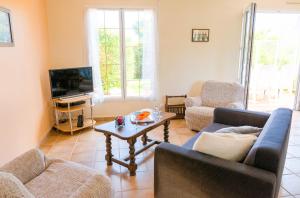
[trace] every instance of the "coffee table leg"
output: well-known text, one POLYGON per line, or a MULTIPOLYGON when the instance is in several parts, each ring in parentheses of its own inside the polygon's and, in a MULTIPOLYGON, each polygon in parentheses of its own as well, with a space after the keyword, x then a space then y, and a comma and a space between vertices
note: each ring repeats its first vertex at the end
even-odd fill
POLYGON ((147 141, 148 139, 147 134, 144 134, 141 139, 142 139, 143 144, 144 146, 147 145, 147 141))
POLYGON ((164 142, 165 142, 169 143, 169 139, 168 141, 169 135, 169 128, 170 120, 166 120, 164 124, 164 142))
POLYGON ((111 141, 111 135, 107 134, 105 134, 106 138, 106 154, 105 158, 107 162, 108 167, 109 166, 112 165, 112 153, 111 148, 112 150, 111 141))
POLYGON ((137 164, 135 162, 135 157, 134 152, 135 154, 135 149, 134 145, 136 141, 136 138, 130 138, 132 139, 128 139, 127 141, 129 145, 129 158, 130 160, 128 168, 130 172, 130 176, 135 176, 136 174, 137 164))

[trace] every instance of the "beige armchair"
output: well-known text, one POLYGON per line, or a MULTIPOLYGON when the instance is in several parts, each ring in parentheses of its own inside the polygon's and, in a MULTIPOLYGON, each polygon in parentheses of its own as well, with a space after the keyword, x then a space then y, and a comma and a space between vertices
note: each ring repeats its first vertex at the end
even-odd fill
POLYGON ((203 85, 202 90, 200 96, 192 97, 188 97, 185 101, 186 108, 185 117, 186 122, 188 127, 192 130, 198 131, 205 127, 211 123, 212 123, 214 109, 217 107, 223 107, 240 109, 244 109, 243 100, 244 102, 244 88, 240 84, 236 83, 232 83, 213 81, 206 81, 203 85))
POLYGON ((109 179, 104 176, 97 173, 97 171, 76 163, 55 159, 47 159, 41 151, 37 149, 33 149, 18 157, 0 168, 0 197, 20 197, 31 198, 35 197, 52 198, 70 197, 75 198, 87 197, 100 198, 108 198, 112 197, 112 188, 109 179))

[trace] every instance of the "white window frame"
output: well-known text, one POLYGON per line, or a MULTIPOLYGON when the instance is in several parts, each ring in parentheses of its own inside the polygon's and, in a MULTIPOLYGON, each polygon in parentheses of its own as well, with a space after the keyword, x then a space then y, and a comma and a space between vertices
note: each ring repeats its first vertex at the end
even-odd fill
MULTIPOLYGON (((145 101, 153 100, 151 96, 147 97, 139 96, 127 96, 127 89, 126 68, 126 53, 125 32, 125 23, 124 12, 127 11, 141 11, 146 9, 149 10, 153 11, 154 17, 156 20, 156 13, 155 9, 151 8, 115 8, 89 7, 91 8, 99 10, 107 11, 111 10, 112 11, 118 11, 119 13, 119 22, 120 44, 120 67, 121 89, 121 94, 120 96, 114 95, 104 95, 104 102, 107 101, 122 101, 147 100, 145 101)), ((156 62, 157 60, 157 34, 155 31, 155 48, 156 62)), ((155 70, 157 70, 157 66, 155 64, 155 70)), ((155 91, 153 87, 153 92, 155 91)), ((155 25, 157 24, 155 21, 155 25)), ((157 28, 156 26, 155 29, 157 28)))

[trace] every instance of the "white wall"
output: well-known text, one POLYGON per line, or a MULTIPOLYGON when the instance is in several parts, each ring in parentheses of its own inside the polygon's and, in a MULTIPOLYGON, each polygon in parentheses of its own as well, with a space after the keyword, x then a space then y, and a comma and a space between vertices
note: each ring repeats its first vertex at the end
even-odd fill
POLYGON ((48 41, 46 7, 45 0, 0 0, 0 6, 11 10, 11 16, 12 26, 15 43, 15 47, 0 47, 0 64, 1 68, 0 89, 1 90, 0 105, 1 112, 0 117, 0 166, 20 154, 39 145, 41 141, 50 130, 52 126, 51 118, 52 116, 52 110, 50 100, 50 94, 48 74, 48 41))
MULTIPOLYGON (((161 97, 167 95, 189 93, 194 96, 199 90, 199 81, 209 79, 227 81, 236 81, 238 77, 239 50, 243 10, 250 4, 251 0, 141 0, 76 0, 72 1, 68 0, 48 0, 48 11, 50 50, 50 62, 52 67, 81 66, 87 64, 85 31, 84 20, 84 12, 87 7, 91 6, 104 7, 151 7, 156 9, 158 13, 159 45, 159 84, 161 97), (211 32, 209 43, 191 43, 191 28, 209 28, 211 32)), ((106 102, 96 106, 96 117, 109 116, 128 113, 141 108, 152 106, 152 103, 145 101, 124 101, 122 102, 106 102)), ((268 10, 276 9, 285 10, 300 10, 300 5, 287 5, 284 0, 256 0, 259 9, 268 10)))

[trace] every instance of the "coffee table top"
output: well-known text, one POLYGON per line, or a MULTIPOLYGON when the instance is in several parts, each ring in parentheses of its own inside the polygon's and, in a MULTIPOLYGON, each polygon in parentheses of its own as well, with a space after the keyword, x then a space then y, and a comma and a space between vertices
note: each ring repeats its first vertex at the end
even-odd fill
POLYGON ((118 128, 115 125, 115 121, 113 121, 96 126, 95 129, 96 131, 101 132, 105 134, 111 134, 109 135, 115 136, 121 139, 126 140, 133 137, 138 137, 155 128, 161 125, 166 121, 176 117, 176 113, 162 112, 161 118, 158 120, 154 122, 146 124, 138 124, 136 127, 136 124, 132 123, 130 119, 130 115, 126 115, 125 118, 125 126, 118 128))

